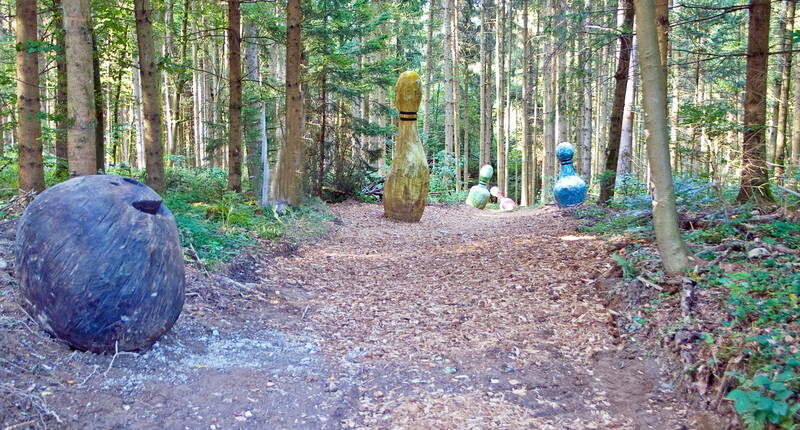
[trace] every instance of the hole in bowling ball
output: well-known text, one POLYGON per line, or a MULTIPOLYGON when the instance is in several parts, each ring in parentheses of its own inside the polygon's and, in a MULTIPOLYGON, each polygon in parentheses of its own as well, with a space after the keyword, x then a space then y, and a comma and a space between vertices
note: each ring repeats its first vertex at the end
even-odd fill
POLYGON ((122 178, 123 180, 124 181, 137 186, 142 186, 143 184, 133 179, 129 178, 125 177, 127 178, 122 178))
POLYGON ((150 214, 156 214, 159 210, 161 206, 161 200, 140 200, 132 203, 133 207, 138 210, 150 214))
POLYGON ((110 183, 109 181, 110 185, 118 186, 120 185, 119 183, 115 181, 111 181, 110 183))

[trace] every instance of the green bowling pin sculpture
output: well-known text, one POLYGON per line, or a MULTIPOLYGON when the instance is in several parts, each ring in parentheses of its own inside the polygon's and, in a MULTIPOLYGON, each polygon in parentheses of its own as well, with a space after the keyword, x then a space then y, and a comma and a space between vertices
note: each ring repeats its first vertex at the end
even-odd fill
POLYGON ((429 174, 426 156, 418 135, 417 124, 417 113, 421 99, 421 86, 419 73, 407 71, 400 75, 396 87, 396 101, 400 116, 398 135, 395 141, 391 165, 385 183, 383 201, 385 216, 398 221, 409 222, 418 222, 422 216, 427 199, 429 188, 429 174))
POLYGON ((491 195, 487 187, 487 184, 491 179, 493 175, 493 170, 492 166, 487 164, 480 169, 479 176, 479 183, 471 188, 468 196, 466 200, 467 204, 478 209, 484 209, 488 202, 491 195))

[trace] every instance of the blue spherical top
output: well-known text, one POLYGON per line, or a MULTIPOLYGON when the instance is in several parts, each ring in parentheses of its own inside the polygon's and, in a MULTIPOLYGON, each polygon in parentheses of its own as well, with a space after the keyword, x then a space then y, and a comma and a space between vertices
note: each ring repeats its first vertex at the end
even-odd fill
POLYGON ((558 159, 562 162, 566 162, 572 160, 574 156, 574 149, 572 144, 568 142, 561 142, 556 148, 556 155, 558 159))

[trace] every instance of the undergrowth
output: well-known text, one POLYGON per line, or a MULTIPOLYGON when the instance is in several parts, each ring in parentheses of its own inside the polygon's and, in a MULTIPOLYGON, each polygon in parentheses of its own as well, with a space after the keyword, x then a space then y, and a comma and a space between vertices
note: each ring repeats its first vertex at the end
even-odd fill
MULTIPOLYGON (((298 208, 285 208, 280 215, 272 208, 261 208, 249 194, 226 191, 227 183, 227 173, 221 169, 205 168, 190 168, 177 166, 166 170, 167 191, 162 195, 164 202, 174 215, 187 262, 210 268, 221 262, 226 262, 246 248, 258 246, 262 241, 281 240, 294 242, 316 238, 325 234, 331 216, 323 202, 318 199, 311 199, 298 208)), ((17 184, 17 169, 15 163, 10 163, 0 170, 0 219, 20 215, 20 207, 14 200, 17 184), (14 212, 4 209, 13 205, 14 212)), ((134 178, 144 182, 143 171, 122 167, 111 167, 107 173, 134 178)), ((46 178, 48 187, 66 179, 54 177, 53 168, 48 168, 46 178)), ((51 167, 55 160, 46 159, 44 164, 51 167)))
POLYGON ((735 189, 696 183, 684 179, 675 182, 685 242, 696 258, 693 269, 683 279, 692 285, 696 295, 694 310, 688 318, 681 310, 681 292, 685 287, 671 288, 661 269, 655 245, 650 209, 640 203, 648 198, 627 195, 608 207, 587 205, 576 211, 576 216, 587 221, 581 230, 624 245, 612 256, 623 273, 622 290, 643 289, 648 298, 626 313, 623 331, 627 334, 660 333, 660 345, 666 348, 675 344, 683 360, 686 376, 701 394, 727 399, 747 429, 800 429, 800 257, 800 224, 796 220, 799 201, 790 194, 781 195, 783 210, 774 216, 761 214, 751 206, 732 204, 735 189), (680 345, 678 332, 683 332, 682 339, 692 339, 688 345, 680 345))

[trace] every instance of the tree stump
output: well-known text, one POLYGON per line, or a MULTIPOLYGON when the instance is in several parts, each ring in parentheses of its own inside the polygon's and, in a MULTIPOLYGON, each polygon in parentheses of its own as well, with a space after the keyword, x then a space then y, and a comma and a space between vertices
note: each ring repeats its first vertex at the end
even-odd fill
POLYGON ((18 228, 15 247, 15 270, 22 289, 22 305, 44 330, 75 348, 97 352, 131 351, 147 348, 171 328, 183 309, 185 284, 183 256, 174 217, 156 192, 136 180, 112 175, 94 175, 75 178, 47 189, 26 208, 18 228))

